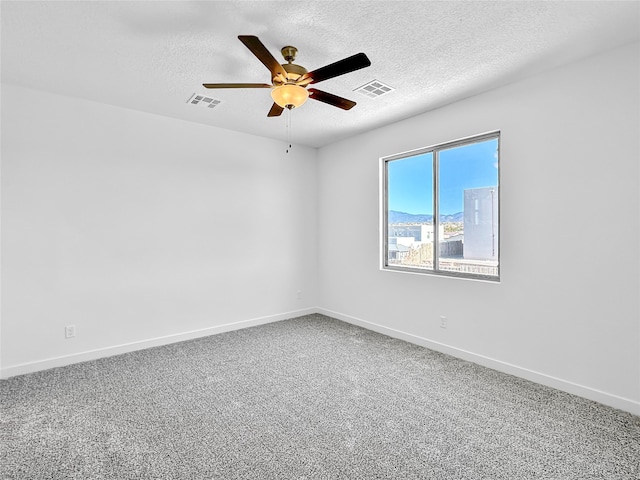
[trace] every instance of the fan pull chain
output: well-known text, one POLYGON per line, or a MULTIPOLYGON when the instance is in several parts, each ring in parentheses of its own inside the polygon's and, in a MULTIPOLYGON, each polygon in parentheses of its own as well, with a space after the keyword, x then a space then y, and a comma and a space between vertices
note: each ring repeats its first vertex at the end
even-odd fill
POLYGON ((292 147, 291 140, 291 109, 287 108, 287 117, 286 124, 287 138, 287 142, 288 146, 286 150, 286 153, 290 153, 289 152, 292 147))

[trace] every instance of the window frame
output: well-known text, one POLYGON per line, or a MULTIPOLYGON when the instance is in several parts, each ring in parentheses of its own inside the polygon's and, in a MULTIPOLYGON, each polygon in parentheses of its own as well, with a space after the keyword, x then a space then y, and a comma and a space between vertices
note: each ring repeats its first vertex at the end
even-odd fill
POLYGON ((486 281, 500 283, 501 261, 500 257, 501 253, 501 177, 501 134, 500 129, 480 134, 399 153, 380 158, 381 206, 381 229, 382 234, 381 243, 381 270, 408 273, 486 281), (497 275, 480 274, 443 270, 439 269, 440 256, 439 247, 440 243, 439 182, 439 155, 441 151, 485 141, 497 139, 498 168, 497 173, 497 215, 498 219, 497 232, 497 275), (434 248, 433 269, 422 268, 389 264, 389 230, 388 215, 389 209, 388 200, 388 164, 393 161, 429 153, 433 155, 432 165, 433 211, 433 242, 434 248))

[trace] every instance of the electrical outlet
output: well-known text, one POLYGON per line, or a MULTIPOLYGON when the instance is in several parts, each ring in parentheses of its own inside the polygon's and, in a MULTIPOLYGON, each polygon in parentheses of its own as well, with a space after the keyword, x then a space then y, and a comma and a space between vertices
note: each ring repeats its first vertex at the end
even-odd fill
POLYGON ((74 325, 67 325, 69 326, 65 326, 65 339, 74 338, 76 335, 76 326, 74 325))
POLYGON ((447 327, 447 317, 445 316, 440 316, 440 327, 446 329, 447 327))

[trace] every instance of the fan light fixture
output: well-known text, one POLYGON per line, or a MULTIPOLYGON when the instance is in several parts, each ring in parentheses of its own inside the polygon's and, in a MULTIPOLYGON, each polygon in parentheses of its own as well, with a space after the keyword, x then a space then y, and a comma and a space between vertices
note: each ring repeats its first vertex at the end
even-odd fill
POLYGON ((278 86, 272 89, 271 94, 272 98, 276 104, 283 108, 287 108, 290 109, 299 107, 305 103, 309 96, 307 89, 298 85, 288 84, 278 86))

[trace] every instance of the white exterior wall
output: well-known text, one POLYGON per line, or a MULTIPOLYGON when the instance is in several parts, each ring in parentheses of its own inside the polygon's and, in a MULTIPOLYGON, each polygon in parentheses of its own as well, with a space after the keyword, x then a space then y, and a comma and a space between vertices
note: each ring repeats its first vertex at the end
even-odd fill
POLYGON ((416 242, 414 237, 393 237, 398 245, 403 245, 409 247, 413 246, 416 242))
POLYGON ((499 231, 498 189, 494 187, 464 189, 464 245, 463 254, 465 259, 480 260, 498 260, 499 231))

